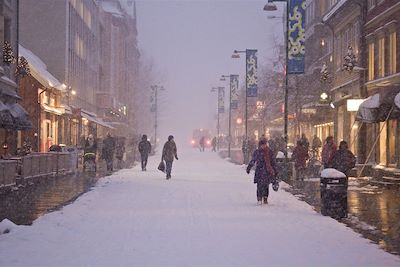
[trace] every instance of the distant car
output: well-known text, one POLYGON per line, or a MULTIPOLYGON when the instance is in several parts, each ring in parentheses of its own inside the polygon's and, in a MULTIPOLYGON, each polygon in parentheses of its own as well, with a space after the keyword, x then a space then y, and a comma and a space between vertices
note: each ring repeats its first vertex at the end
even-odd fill
POLYGON ((201 129, 195 129, 193 132, 191 143, 192 147, 196 148, 200 147, 200 145, 199 143, 202 137, 206 138, 205 139, 205 147, 211 147, 211 142, 212 138, 211 134, 209 130, 200 128, 201 129))

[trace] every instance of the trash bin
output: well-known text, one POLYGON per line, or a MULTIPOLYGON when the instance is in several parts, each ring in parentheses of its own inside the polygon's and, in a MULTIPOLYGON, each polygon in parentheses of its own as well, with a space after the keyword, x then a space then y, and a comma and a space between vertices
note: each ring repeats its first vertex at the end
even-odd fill
POLYGON ((331 168, 327 168, 321 172, 320 183, 321 207, 321 214, 325 216, 329 216, 336 219, 339 219, 347 217, 347 199, 348 177, 343 173, 331 168))

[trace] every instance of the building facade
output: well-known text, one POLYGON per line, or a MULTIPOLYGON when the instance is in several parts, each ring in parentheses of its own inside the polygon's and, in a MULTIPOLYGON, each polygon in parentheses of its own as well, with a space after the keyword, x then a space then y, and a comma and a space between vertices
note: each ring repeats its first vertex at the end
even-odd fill
POLYGON ((400 152, 399 129, 398 117, 395 116, 396 108, 393 102, 395 96, 400 90, 399 40, 400 22, 398 21, 400 13, 400 2, 393 0, 368 0, 367 13, 367 19, 364 27, 367 46, 367 63, 368 69, 366 87, 368 96, 372 97, 377 95, 380 99, 380 117, 375 120, 371 123, 366 123, 367 129, 367 138, 374 141, 367 144, 367 150, 371 154, 368 160, 371 163, 391 167, 398 167, 400 164, 399 156, 400 152), (383 108, 384 104, 388 104, 388 110, 383 108))

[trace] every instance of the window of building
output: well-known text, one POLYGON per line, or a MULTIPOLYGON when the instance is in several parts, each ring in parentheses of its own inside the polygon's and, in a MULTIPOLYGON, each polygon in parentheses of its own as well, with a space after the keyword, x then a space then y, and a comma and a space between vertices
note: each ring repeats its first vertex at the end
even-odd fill
POLYGON ((388 131, 387 135, 388 139, 388 163, 391 164, 396 164, 396 159, 395 146, 396 134, 398 126, 397 120, 388 120, 388 125, 387 129, 388 131))
POLYGON ((383 37, 378 40, 378 73, 379 77, 384 77, 385 75, 385 41, 384 37, 383 37))
POLYGON ((320 16, 322 17, 327 11, 327 9, 326 0, 320 0, 319 2, 318 0, 319 6, 320 16))
POLYGON ((374 8, 375 6, 375 1, 377 0, 368 0, 368 10, 370 10, 374 8))
POLYGON ((84 43, 80 36, 77 34, 75 34, 75 51, 79 58, 84 59, 85 57, 85 48, 84 43))
POLYGON ((339 0, 329 0, 329 9, 331 9, 338 1, 339 0))
POLYGON ((374 66, 375 60, 375 47, 374 43, 370 43, 368 46, 368 60, 369 64, 368 69, 368 77, 370 81, 375 79, 375 70, 374 66))
POLYGON ((396 68, 397 62, 397 32, 395 31, 389 34, 389 74, 393 74, 397 72, 396 68))

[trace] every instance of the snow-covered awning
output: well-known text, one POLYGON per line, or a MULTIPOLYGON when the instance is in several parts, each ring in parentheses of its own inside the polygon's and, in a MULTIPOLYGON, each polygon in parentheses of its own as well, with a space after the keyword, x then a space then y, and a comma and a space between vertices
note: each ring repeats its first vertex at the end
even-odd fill
POLYGON ((356 120, 361 122, 372 123, 382 122, 388 119, 394 119, 400 117, 400 101, 399 90, 386 90, 378 93, 367 98, 360 106, 358 112, 356 116, 356 120))
POLYGON ((12 117, 14 122, 12 129, 19 130, 25 130, 30 129, 32 128, 32 124, 30 120, 28 112, 19 104, 17 103, 13 103, 11 104, 7 104, 8 110, 12 117))
POLYGON ((21 45, 19 45, 19 52, 20 56, 23 56, 28 62, 31 73, 32 76, 43 85, 47 87, 52 87, 62 91, 65 90, 62 85, 52 74, 47 71, 47 67, 45 63, 37 56, 32 52, 21 45))
POLYGON ((372 123, 377 122, 378 108, 379 110, 380 102, 380 96, 378 93, 367 98, 364 102, 360 104, 359 109, 356 116, 356 120, 368 123, 372 123))
POLYGON ((395 97, 394 102, 398 109, 399 108, 400 110, 400 93, 398 93, 395 97))
POLYGON ((101 119, 102 118, 97 117, 97 115, 93 113, 83 110, 81 110, 81 116, 89 121, 93 122, 97 124, 110 129, 114 129, 114 127, 101 119))

